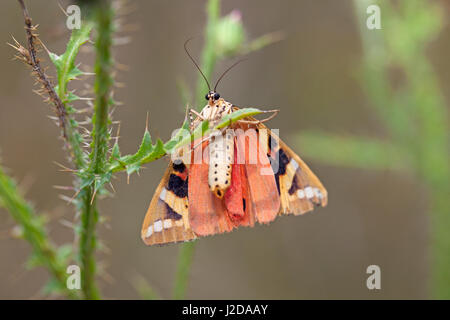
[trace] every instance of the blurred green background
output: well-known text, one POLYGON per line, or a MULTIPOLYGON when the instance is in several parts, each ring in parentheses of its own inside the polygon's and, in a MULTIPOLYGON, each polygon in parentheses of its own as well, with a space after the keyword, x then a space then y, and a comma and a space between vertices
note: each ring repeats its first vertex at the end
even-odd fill
MULTIPOLYGON (((268 126, 280 129, 280 136, 309 163, 329 191, 329 206, 300 217, 281 217, 269 226, 240 229, 228 234, 198 240, 186 298, 278 299, 353 298, 371 299, 430 298, 431 283, 442 284, 434 292, 450 295, 445 260, 435 258, 449 252, 445 246, 436 251, 436 243, 445 244, 447 239, 448 189, 448 103, 450 96, 450 47, 448 19, 450 4, 446 1, 393 1, 377 1, 381 6, 382 30, 368 30, 360 27, 367 17, 365 9, 372 1, 311 1, 228 1, 222 2, 222 15, 240 9, 248 37, 253 38, 274 31, 283 31, 286 39, 252 54, 222 81, 218 90, 224 98, 239 106, 255 106, 265 109, 280 108, 281 112, 268 126), (381 266, 381 290, 368 291, 366 267, 373 264, 381 266), (381 152, 366 140, 381 141, 381 152), (433 274, 443 275, 433 282, 433 274)), ((127 66, 128 71, 118 73, 117 80, 127 85, 115 91, 116 99, 125 104, 116 109, 114 118, 121 121, 121 148, 124 153, 133 153, 143 134, 147 111, 152 134, 166 140, 185 116, 176 82, 182 77, 193 91, 198 74, 182 49, 186 38, 197 36, 190 45, 193 56, 199 57, 205 20, 204 1, 177 1, 131 1, 138 8, 126 16, 127 21, 140 27, 130 33, 132 43, 114 48, 116 60, 127 66)), ((2 163, 27 191, 25 197, 52 217, 50 233, 57 243, 71 242, 74 232, 60 222, 74 220, 72 207, 60 199, 53 185, 69 185, 72 177, 59 171, 53 161, 65 163, 65 154, 56 138, 60 130, 46 117, 52 112, 32 90, 33 81, 24 65, 11 60, 14 53, 7 45, 12 35, 23 41, 23 18, 15 0, 1 3, 0 42, 4 44, 0 52, 0 143, 2 163)), ((140 276, 164 297, 170 297, 177 260, 178 245, 146 248, 140 238, 140 228, 150 200, 167 164, 166 158, 149 165, 127 185, 125 173, 114 181, 115 196, 100 202, 101 215, 107 220, 99 227, 105 250, 99 254, 99 279, 105 298, 131 299, 140 297, 134 284, 140 276)), ((48 274, 42 269, 27 271, 24 267, 29 251, 29 244, 11 237, 12 219, 0 210, 0 299, 36 298, 48 274)), ((63 52, 68 36, 64 17, 56 1, 29 1, 29 10, 35 22, 40 24, 40 37, 53 52, 63 52)), ((226 60, 216 67, 215 78, 235 60, 226 60)), ((90 52, 81 55, 84 64, 92 65, 90 52)))

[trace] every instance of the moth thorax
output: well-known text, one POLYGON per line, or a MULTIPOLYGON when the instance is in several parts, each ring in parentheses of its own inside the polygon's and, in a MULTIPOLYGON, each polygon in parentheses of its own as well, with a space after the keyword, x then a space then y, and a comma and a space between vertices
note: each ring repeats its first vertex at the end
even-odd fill
POLYGON ((222 198, 226 190, 231 185, 231 177, 232 165, 234 158, 234 135, 231 129, 224 134, 219 132, 211 136, 211 141, 209 145, 209 154, 210 158, 208 180, 210 189, 217 197, 222 198))

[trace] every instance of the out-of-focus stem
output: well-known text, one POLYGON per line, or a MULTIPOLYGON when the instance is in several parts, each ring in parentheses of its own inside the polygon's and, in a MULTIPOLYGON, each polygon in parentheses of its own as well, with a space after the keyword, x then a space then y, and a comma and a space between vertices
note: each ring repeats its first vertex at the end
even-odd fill
MULTIPOLYGON (((207 20, 207 24, 205 30, 205 42, 201 57, 201 68, 207 79, 211 79, 212 74, 217 60, 217 56, 215 48, 216 42, 215 36, 215 32, 216 26, 219 20, 220 14, 220 0, 209 0, 206 6, 207 20)), ((196 108, 200 110, 204 105, 205 95, 208 91, 208 87, 203 78, 204 77, 199 76, 197 81, 196 92, 195 100, 196 108)))
POLYGON ((58 284, 59 288, 63 294, 72 299, 77 299, 76 293, 68 289, 66 285, 67 277, 65 266, 58 260, 55 248, 50 242, 43 223, 38 215, 34 212, 32 208, 20 194, 13 180, 5 174, 0 166, 0 207, 4 207, 11 215, 16 222, 22 229, 23 237, 29 242, 32 247, 33 253, 40 263, 44 265, 58 284))

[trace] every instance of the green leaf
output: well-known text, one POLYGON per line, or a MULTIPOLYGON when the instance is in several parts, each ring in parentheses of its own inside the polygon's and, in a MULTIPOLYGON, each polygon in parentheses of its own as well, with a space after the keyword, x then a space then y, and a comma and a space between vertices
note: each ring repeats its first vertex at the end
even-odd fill
POLYGON ((107 172, 105 173, 100 175, 96 177, 94 185, 94 191, 96 192, 101 191, 103 186, 110 181, 112 176, 112 172, 107 172))
POLYGON ((83 189, 93 184, 95 179, 95 177, 90 175, 88 176, 83 178, 80 184, 79 188, 82 189, 83 189))
POLYGON ((85 21, 82 25, 81 29, 72 31, 71 37, 67 45, 66 50, 62 55, 58 55, 49 51, 49 56, 56 68, 58 80, 57 92, 62 101, 66 102, 69 101, 67 96, 67 88, 68 82, 75 79, 84 73, 75 65, 75 60, 81 46, 89 40, 89 35, 92 29, 92 24, 85 21))
POLYGON ((190 133, 189 132, 189 123, 186 118, 182 126, 174 136, 168 142, 164 144, 164 148, 168 154, 173 152, 174 148, 185 136, 189 136, 190 138, 190 134, 186 135, 186 132, 190 133))
POLYGON ((80 76, 84 74, 79 68, 74 66, 75 67, 71 68, 67 74, 67 80, 73 80, 80 76))
POLYGON ((187 136, 187 135, 183 136, 182 139, 169 150, 167 150, 169 154, 170 153, 171 153, 187 144, 192 142, 193 140, 194 139, 202 137, 208 132, 209 128, 209 121, 205 120, 195 128, 191 135, 187 136))
MULTIPOLYGON (((128 175, 130 175, 135 172, 138 172, 142 164, 150 162, 155 160, 165 155, 164 143, 159 139, 157 141, 155 145, 152 145, 151 137, 148 131, 146 130, 139 149, 135 154, 123 156, 115 160, 111 159, 109 168, 109 172, 117 172, 122 170, 126 170, 128 175)), ((118 147, 115 149, 118 150, 118 147)))
POLYGON ((214 129, 220 129, 232 124, 244 118, 252 116, 266 112, 255 108, 244 108, 237 111, 236 111, 223 117, 221 121, 218 125, 216 125, 214 129))
POLYGON ((126 163, 133 163, 137 162, 146 156, 150 153, 151 153, 153 148, 150 134, 148 130, 146 130, 143 137, 141 144, 137 152, 133 155, 129 156, 125 156, 122 160, 126 163))
POLYGON ((165 155, 166 153, 164 149, 164 142, 163 144, 162 140, 158 139, 155 145, 152 149, 152 152, 142 159, 142 163, 145 163, 153 161, 165 155))
POLYGON ((119 145, 117 141, 116 142, 113 147, 111 151, 110 159, 109 162, 112 163, 114 161, 118 160, 121 156, 119 145))
POLYGON ((53 63, 57 69, 58 70, 60 70, 62 63, 62 61, 61 56, 58 55, 54 53, 50 52, 48 52, 50 58, 53 63))
POLYGON ((140 163, 133 163, 128 165, 127 164, 126 169, 127 175, 130 175, 135 172, 138 172, 141 166, 140 163))
POLYGON ((80 97, 76 95, 71 91, 69 91, 66 97, 65 101, 66 103, 70 103, 76 101, 80 99, 80 97))

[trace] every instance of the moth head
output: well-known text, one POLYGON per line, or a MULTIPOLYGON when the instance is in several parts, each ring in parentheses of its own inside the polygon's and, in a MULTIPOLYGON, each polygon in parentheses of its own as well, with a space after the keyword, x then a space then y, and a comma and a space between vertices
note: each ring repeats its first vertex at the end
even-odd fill
POLYGON ((215 104, 216 101, 220 99, 220 94, 216 92, 211 90, 205 95, 205 99, 209 101, 209 104, 215 104))

